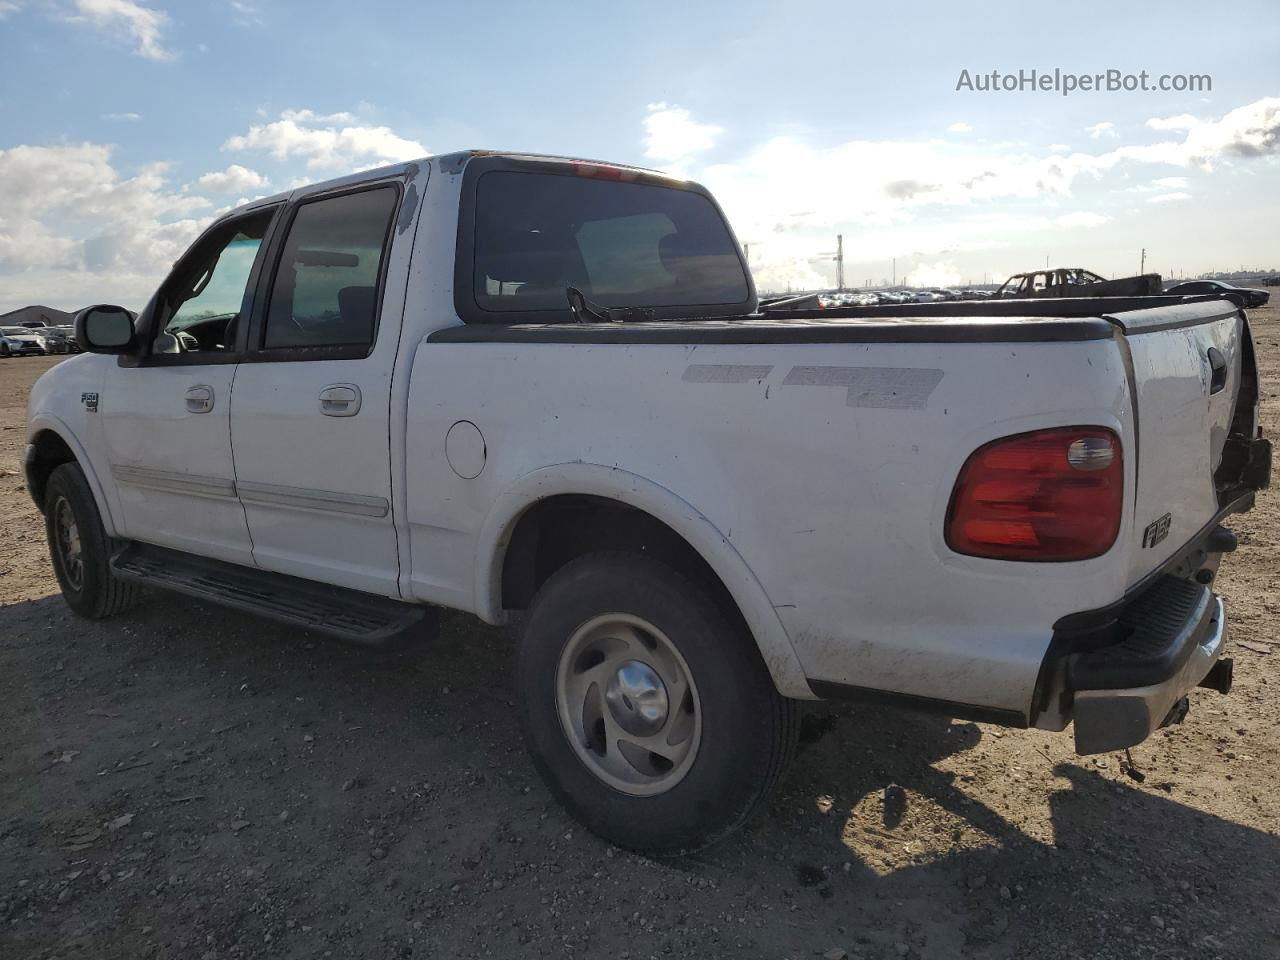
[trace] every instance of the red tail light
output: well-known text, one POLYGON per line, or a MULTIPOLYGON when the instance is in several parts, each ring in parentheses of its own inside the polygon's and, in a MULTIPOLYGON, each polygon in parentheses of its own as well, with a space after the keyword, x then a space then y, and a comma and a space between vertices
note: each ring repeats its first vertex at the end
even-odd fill
POLYGON ((951 549, 962 554, 1008 560, 1033 561, 1073 561, 1105 554, 1117 538, 1123 507, 1123 468, 1120 438, 1111 430, 1098 427, 1069 427, 1030 432, 996 440, 981 447, 968 458, 956 482, 946 519, 946 542, 951 549))

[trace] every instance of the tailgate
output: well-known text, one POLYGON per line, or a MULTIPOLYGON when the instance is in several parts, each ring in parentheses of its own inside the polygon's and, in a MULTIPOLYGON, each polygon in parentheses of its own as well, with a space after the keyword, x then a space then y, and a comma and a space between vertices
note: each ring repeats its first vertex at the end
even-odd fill
POLYGON ((1126 583, 1132 585, 1165 562, 1215 518, 1221 506, 1214 476, 1221 463, 1242 383, 1243 340, 1247 329, 1242 311, 1229 301, 1215 300, 1134 311, 1109 317, 1124 329, 1132 361, 1132 375, 1136 408, 1136 467, 1135 512, 1126 583))

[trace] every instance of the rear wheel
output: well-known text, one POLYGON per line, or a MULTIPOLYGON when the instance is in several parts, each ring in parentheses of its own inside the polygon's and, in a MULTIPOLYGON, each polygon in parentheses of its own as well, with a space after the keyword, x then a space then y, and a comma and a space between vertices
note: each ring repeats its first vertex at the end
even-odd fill
POLYGON ((116 578, 109 569, 110 541, 106 534, 93 496, 81 468, 75 462, 59 465, 51 474, 47 484, 45 500, 46 529, 52 562, 63 596, 73 612, 90 619, 101 619, 122 612, 136 601, 137 587, 116 578))
POLYGON ((701 849, 727 836, 756 812, 791 759, 798 728, 797 704, 778 694, 749 634, 719 609, 711 596, 670 568, 645 556, 595 553, 568 564, 546 581, 531 605, 516 661, 516 686, 526 738, 535 763, 550 789, 574 816, 595 833, 623 847, 658 855, 673 855, 701 849))

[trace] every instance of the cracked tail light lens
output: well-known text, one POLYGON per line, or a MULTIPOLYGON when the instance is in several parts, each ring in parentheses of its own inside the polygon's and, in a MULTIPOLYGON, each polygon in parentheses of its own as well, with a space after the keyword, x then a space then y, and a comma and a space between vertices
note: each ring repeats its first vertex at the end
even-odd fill
POLYGON ((1036 431, 1003 438, 984 445, 969 457, 959 475, 948 507, 945 536, 948 546, 957 553, 997 559, 1038 562, 1083 560, 1106 553, 1117 537, 1123 510, 1123 467, 1120 438, 1111 430, 1098 427, 1071 427, 1036 431))

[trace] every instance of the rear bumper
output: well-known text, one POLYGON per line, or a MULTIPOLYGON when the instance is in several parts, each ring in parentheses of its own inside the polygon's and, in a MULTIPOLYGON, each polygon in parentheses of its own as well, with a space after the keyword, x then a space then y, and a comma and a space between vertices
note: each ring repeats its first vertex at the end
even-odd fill
POLYGON ((1125 612, 1129 637, 1117 645, 1070 655, 1065 662, 1065 686, 1072 700, 1076 749, 1079 754, 1094 754, 1126 748, 1142 742, 1170 718, 1190 691, 1203 684, 1229 690, 1229 660, 1216 670, 1226 643, 1227 627, 1223 602, 1207 588, 1192 581, 1168 579, 1125 612))

